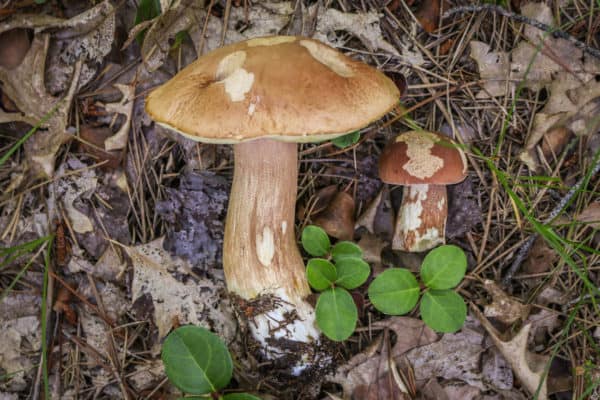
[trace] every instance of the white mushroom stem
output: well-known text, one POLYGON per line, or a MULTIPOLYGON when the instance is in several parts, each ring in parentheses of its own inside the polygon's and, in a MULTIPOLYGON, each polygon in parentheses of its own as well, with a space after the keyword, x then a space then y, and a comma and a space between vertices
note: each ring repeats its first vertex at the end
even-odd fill
POLYGON ((302 358, 296 362, 297 373, 308 361, 309 354, 300 354, 304 343, 314 348, 320 335, 315 325, 314 309, 305 300, 310 291, 305 275, 305 266, 296 244, 294 228, 297 181, 297 145, 268 139, 260 139, 234 145, 235 166, 226 222, 223 255, 223 265, 228 289, 249 303, 247 314, 249 330, 262 347, 263 353, 268 359, 276 359, 284 356, 295 355, 302 358))
POLYGON ((396 220, 392 245, 392 249, 410 252, 422 252, 445 243, 445 228, 447 216, 447 194, 445 185, 434 185, 418 184, 404 187, 402 201, 396 220))

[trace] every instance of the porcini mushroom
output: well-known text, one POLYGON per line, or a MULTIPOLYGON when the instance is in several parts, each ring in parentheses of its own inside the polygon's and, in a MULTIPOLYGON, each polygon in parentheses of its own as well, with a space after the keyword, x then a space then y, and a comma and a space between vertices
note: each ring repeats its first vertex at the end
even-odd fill
POLYGON ((249 329, 268 359, 283 359, 298 372, 311 363, 309 357, 320 335, 315 325, 314 309, 304 300, 310 292, 305 275, 305 267, 297 246, 294 229, 297 182, 297 142, 316 142, 334 138, 356 130, 378 119, 394 107, 399 97, 399 91, 390 79, 370 66, 354 60, 315 40, 291 36, 277 36, 253 39, 219 48, 201 57, 147 97, 146 110, 155 121, 191 139, 204 142, 234 144, 235 167, 225 227, 223 266, 228 290, 252 305, 246 315, 249 329))
POLYGON ((411 252, 421 252, 445 243, 445 228, 447 216, 447 198, 446 185, 458 183, 466 178, 467 164, 464 152, 449 138, 440 134, 424 131, 410 131, 397 136, 394 141, 386 146, 379 160, 379 176, 383 182, 404 186, 401 206, 397 214, 392 243, 393 249, 411 252))

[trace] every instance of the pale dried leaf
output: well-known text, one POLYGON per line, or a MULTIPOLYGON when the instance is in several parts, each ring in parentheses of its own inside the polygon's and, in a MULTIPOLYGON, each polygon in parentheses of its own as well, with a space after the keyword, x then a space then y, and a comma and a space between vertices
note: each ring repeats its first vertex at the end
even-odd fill
POLYGON ((508 52, 492 51, 490 47, 487 43, 476 41, 470 41, 471 50, 470 55, 478 64, 480 76, 483 81, 482 91, 477 94, 477 98, 483 98, 501 96, 514 90, 514 84, 507 81, 510 73, 510 62, 508 52))
POLYGON ((492 297, 492 303, 484 307, 484 315, 487 317, 493 317, 506 324, 511 324, 519 320, 525 320, 529 314, 531 306, 525 305, 507 295, 496 283, 490 280, 485 280, 484 287, 492 297))
POLYGON ((389 43, 384 39, 379 22, 381 16, 375 9, 364 13, 345 13, 333 8, 326 8, 322 7, 318 11, 316 31, 313 37, 334 47, 343 47, 344 43, 335 37, 335 31, 345 31, 357 38, 366 46, 369 51, 382 51, 390 53, 394 55, 399 55, 397 50, 389 43))
POLYGON ((156 385, 159 381, 163 379, 165 375, 164 366, 163 362, 160 360, 153 360, 142 364, 138 364, 133 367, 133 372, 129 375, 128 380, 136 391, 139 392, 146 389, 149 389, 156 385))
POLYGON ((0 389, 15 391, 19 391, 25 389, 27 385, 26 378, 32 375, 35 361, 26 356, 41 349, 41 333, 39 320, 38 316, 26 316, 13 319, 5 320, 0 321, 0 357, 0 369, 11 378, 2 381, 0 384, 0 389))
MULTIPOLYGON (((65 209, 73 230, 78 233, 83 233, 92 232, 94 228, 92 221, 89 217, 75 208, 74 203, 81 196, 91 196, 97 186, 97 179, 94 169, 83 169, 75 174, 67 174, 73 171, 66 168, 69 163, 61 164, 58 174, 66 176, 57 180, 55 186, 57 197, 62 203, 65 209)), ((71 165, 75 165, 78 169, 86 166, 75 159, 70 160, 71 165)))
POLYGON ((105 107, 107 111, 123 114, 126 119, 121 126, 117 133, 105 140, 104 145, 106 151, 118 150, 126 147, 128 139, 128 134, 132 117, 134 103, 135 87, 132 85, 114 84, 121 92, 123 96, 120 101, 106 104, 105 107))
POLYGON ((132 247, 125 247, 126 251, 132 260, 133 264, 132 303, 144 295, 151 296, 154 308, 154 321, 158 329, 159 340, 165 337, 172 327, 176 317, 180 324, 190 324, 202 326, 215 330, 225 341, 229 341, 233 337, 235 328, 234 318, 221 295, 223 282, 213 282, 206 279, 189 279, 184 283, 173 277, 172 273, 189 274, 192 266, 185 260, 172 258, 163 248, 163 237, 149 243, 132 247))
MULTIPOLYGON (((514 374, 518 377, 522 384, 530 394, 535 394, 544 375, 545 367, 549 361, 549 357, 535 354, 528 351, 527 346, 528 338, 531 328, 531 324, 524 325, 518 333, 509 341, 505 341, 501 339, 498 332, 478 309, 474 308, 474 311, 481 323, 491 337, 496 346, 511 365, 513 369, 514 374)), ((547 400, 547 385, 545 379, 540 388, 538 400, 547 400)))

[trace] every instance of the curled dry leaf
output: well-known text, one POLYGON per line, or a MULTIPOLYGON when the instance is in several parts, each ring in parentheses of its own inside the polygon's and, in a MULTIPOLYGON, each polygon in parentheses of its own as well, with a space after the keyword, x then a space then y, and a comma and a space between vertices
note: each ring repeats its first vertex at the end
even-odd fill
POLYGON ((45 85, 45 63, 50 39, 48 35, 44 34, 35 36, 30 48, 22 63, 15 69, 9 70, 0 66, 0 80, 3 84, 2 91, 14 102, 20 113, 7 113, 0 109, 0 122, 21 121, 33 126, 40 122, 47 114, 51 115, 42 126, 48 130, 38 131, 25 144, 26 155, 29 161, 28 166, 33 169, 34 174, 43 174, 47 176, 52 176, 54 172, 55 156, 60 146, 71 138, 67 130, 69 109, 76 89, 81 69, 81 62, 76 64, 69 90, 62 99, 53 96, 47 93, 45 85))
POLYGON ((441 13, 450 8, 450 5, 444 0, 422 0, 419 4, 419 9, 415 12, 415 16, 425 31, 429 33, 432 33, 438 29, 441 13))
POLYGON ((352 240, 354 233, 354 199, 348 193, 342 192, 338 192, 331 200, 328 206, 321 212, 315 216, 313 222, 325 230, 332 237, 342 240, 352 240))
POLYGON ((538 393, 538 387, 540 388, 538 398, 540 400, 547 400, 547 385, 544 376, 545 367, 549 361, 549 357, 536 354, 529 352, 527 348, 528 337, 531 329, 531 324, 524 325, 518 333, 511 339, 507 341, 501 339, 499 332, 494 328, 484 315, 477 309, 473 308, 475 314, 492 339, 496 346, 511 365, 514 373, 519 379, 521 383, 531 395, 538 393))
POLYGON ((492 303, 484 307, 484 316, 495 318, 501 322, 510 325, 520 320, 524 321, 529 314, 531 308, 530 305, 525 305, 507 295, 496 283, 490 280, 484 280, 484 287, 488 293, 492 296, 492 303))
POLYGON ((107 151, 111 151, 123 149, 126 147, 128 139, 128 134, 132 117, 134 103, 135 87, 132 85, 114 84, 122 93, 122 97, 120 101, 113 103, 109 103, 105 105, 106 111, 122 114, 125 116, 125 120, 118 131, 112 136, 108 138, 104 141, 104 149, 107 151))
POLYGON ((394 228, 395 213, 392 206, 389 190, 387 185, 384 185, 377 195, 367 207, 358 219, 356 223, 356 228, 364 227, 370 234, 374 234, 384 241, 391 242, 394 228))
POLYGON ((123 151, 106 151, 104 147, 104 143, 106 139, 110 138, 113 134, 110 128, 106 127, 95 127, 85 124, 80 127, 79 136, 81 140, 79 146, 81 151, 88 154, 98 163, 102 163, 102 169, 113 169, 118 168, 122 161, 124 156, 123 151))
POLYGON ((13 69, 20 65, 28 51, 30 46, 30 42, 29 35, 26 29, 16 28, 0 33, 0 66, 7 69, 13 69))
POLYGON ((158 341, 162 340, 173 326, 173 318, 177 317, 180 324, 190 324, 202 326, 212 329, 227 342, 231 341, 235 332, 235 319, 231 313, 231 309, 227 305, 227 300, 222 297, 224 282, 213 282, 207 279, 192 278, 188 276, 191 271, 191 265, 185 260, 171 257, 163 248, 163 237, 149 243, 125 248, 133 264, 132 303, 141 297, 145 296, 151 299, 153 306, 153 319, 158 329, 158 341), (173 275, 185 276, 186 281, 182 282, 173 275))
POLYGON ((26 28, 33 29, 36 34, 52 29, 57 34, 53 34, 53 43, 48 64, 48 85, 53 93, 64 91, 68 85, 69 79, 76 70, 75 66, 77 62, 82 62, 81 77, 78 83, 78 87, 85 85, 94 77, 101 63, 112 47, 115 31, 115 9, 109 0, 104 0, 93 7, 69 19, 64 19, 42 14, 15 14, 0 24, 0 32, 16 28, 26 28))
POLYGON ((544 237, 538 237, 534 243, 523 266, 524 271, 528 274, 538 274, 550 271, 555 263, 559 258, 559 256, 555 250, 551 248, 543 238, 544 237))

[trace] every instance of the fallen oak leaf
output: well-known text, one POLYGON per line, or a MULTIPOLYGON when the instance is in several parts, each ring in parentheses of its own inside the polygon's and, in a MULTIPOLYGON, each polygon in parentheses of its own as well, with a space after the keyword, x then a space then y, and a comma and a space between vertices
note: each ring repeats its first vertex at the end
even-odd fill
POLYGON ((492 296, 492 303, 484 307, 484 316, 495 318, 505 324, 512 324, 517 321, 520 320, 524 321, 530 313, 531 306, 522 304, 518 301, 510 297, 494 282, 490 280, 484 280, 484 289, 492 296))
POLYGON ((474 313, 488 333, 496 346, 511 365, 514 372, 525 388, 532 395, 538 393, 538 400, 548 400, 545 367, 550 360, 549 357, 532 353, 527 350, 528 337, 531 329, 531 324, 524 325, 521 329, 511 340, 507 341, 502 340, 499 333, 479 310, 477 307, 471 307, 474 313))

